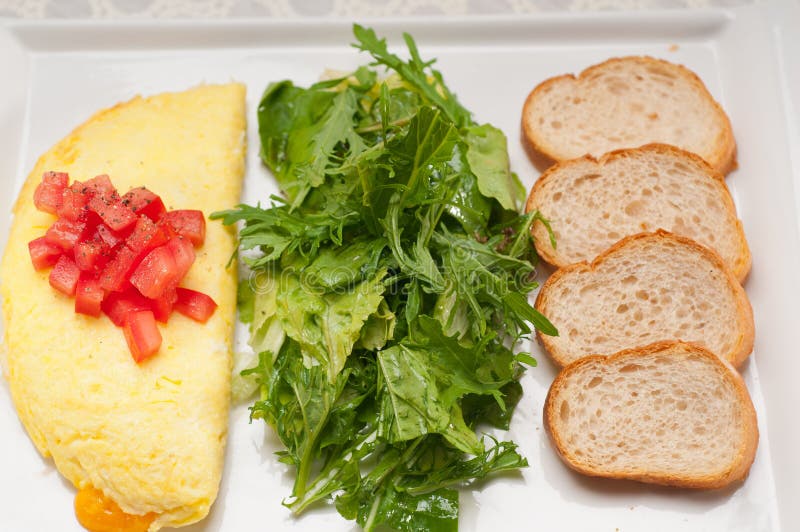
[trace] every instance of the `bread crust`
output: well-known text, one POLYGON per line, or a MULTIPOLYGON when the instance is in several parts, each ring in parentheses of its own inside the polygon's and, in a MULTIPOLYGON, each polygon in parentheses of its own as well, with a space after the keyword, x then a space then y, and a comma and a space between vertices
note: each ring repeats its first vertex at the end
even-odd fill
MULTIPOLYGON (((716 353, 720 358, 739 368, 753 350, 755 331, 752 308, 746 293, 739 282, 717 253, 691 239, 662 230, 650 233, 640 233, 623 238, 589 263, 585 261, 573 264, 555 271, 542 286, 534 305, 538 311, 547 316, 551 290, 563 279, 574 272, 592 272, 602 265, 606 259, 639 240, 663 238, 691 248, 701 254, 726 276, 730 288, 734 295, 737 306, 737 321, 741 327, 738 340, 729 353, 716 353)), ((537 332, 537 337, 550 357, 558 365, 564 368, 569 362, 565 353, 560 350, 551 337, 537 332)), ((680 339, 665 338, 664 341, 680 339)))
POLYGON ((696 344, 678 341, 656 342, 643 347, 624 350, 608 356, 595 355, 582 358, 565 367, 556 377, 548 392, 543 409, 544 427, 558 454, 564 463, 577 472, 585 475, 613 479, 624 479, 675 487, 698 489, 717 489, 745 479, 755 458, 759 435, 755 410, 746 387, 742 378, 732 366, 703 347, 696 344), (637 358, 658 354, 662 355, 677 349, 688 351, 724 368, 723 374, 727 377, 728 382, 735 388, 744 424, 742 437, 735 460, 726 470, 716 474, 681 475, 676 473, 649 471, 643 467, 635 471, 604 471, 586 464, 569 451, 559 432, 558 415, 555 405, 555 398, 561 393, 570 374, 583 366, 597 364, 609 364, 626 357, 637 358))
POLYGON ((649 56, 626 56, 611 58, 603 62, 586 68, 577 75, 567 74, 552 77, 542 82, 531 91, 523 104, 521 123, 523 143, 529 155, 538 160, 542 158, 555 162, 569 159, 559 154, 558 150, 541 135, 535 125, 528 120, 535 103, 542 93, 563 82, 582 82, 607 68, 616 64, 630 62, 661 65, 679 72, 709 103, 719 118, 722 128, 715 141, 713 152, 704 158, 710 165, 725 176, 737 167, 737 148, 730 119, 721 106, 712 96, 703 82, 696 74, 685 66, 649 56))
MULTIPOLYGON (((602 167, 618 159, 622 159, 642 153, 658 153, 688 159, 705 170, 707 175, 715 181, 725 209, 736 221, 735 229, 740 245, 735 268, 731 267, 736 278, 743 284, 750 270, 752 259, 741 221, 737 216, 735 205, 726 185, 724 176, 696 154, 671 145, 659 143, 651 143, 635 148, 626 148, 610 151, 597 158, 591 155, 556 163, 545 171, 533 185, 526 202, 526 212, 538 209, 537 200, 545 186, 571 167, 584 162, 589 162, 602 167)), ((537 252, 544 261, 558 268, 567 266, 571 263, 560 256, 550 243, 545 226, 541 221, 536 220, 531 230, 537 252)))

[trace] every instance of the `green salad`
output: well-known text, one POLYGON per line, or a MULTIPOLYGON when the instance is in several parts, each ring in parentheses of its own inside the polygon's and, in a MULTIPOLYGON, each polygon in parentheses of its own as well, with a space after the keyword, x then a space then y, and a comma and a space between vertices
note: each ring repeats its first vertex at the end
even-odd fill
POLYGON ((274 82, 265 91, 258 110, 261 157, 286 196, 269 198, 269 205, 242 206, 212 215, 227 224, 240 223, 240 257, 252 274, 239 288, 240 318, 249 325, 258 365, 242 373, 257 385, 259 395, 251 409, 251 419, 265 419, 286 446, 279 459, 296 470, 293 492, 283 503, 297 515, 321 501, 333 503, 341 514, 369 531, 379 525, 398 530, 457 530, 459 502, 457 487, 492 474, 528 466, 514 444, 484 434, 493 428, 506 429, 523 391, 518 381, 526 365, 536 365, 530 354, 513 352, 513 346, 536 329, 551 336, 558 332, 527 300, 535 286, 536 257, 529 230, 538 213, 519 214, 525 190, 510 169, 505 134, 489 124, 478 124, 447 87, 440 73, 421 57, 411 36, 404 35, 410 58, 406 61, 388 51, 386 42, 369 29, 355 25, 355 46, 373 57, 370 65, 302 89, 289 81, 274 82))

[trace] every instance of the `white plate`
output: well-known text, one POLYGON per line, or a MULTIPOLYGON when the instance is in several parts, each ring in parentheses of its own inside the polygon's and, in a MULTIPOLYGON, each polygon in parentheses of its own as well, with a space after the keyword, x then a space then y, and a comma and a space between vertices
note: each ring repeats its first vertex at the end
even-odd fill
MULTIPOLYGON (((756 314, 756 349, 743 371, 759 415, 760 445, 749 479, 739 488, 707 493, 655 488, 633 483, 592 480, 571 473, 556 457, 541 427, 541 407, 555 369, 534 345, 540 366, 524 376, 525 394, 509 432, 531 464, 525 471, 462 490, 460 530, 510 529, 627 531, 800 531, 800 510, 796 503, 800 487, 800 425, 798 421, 800 359, 797 355, 800 254, 795 179, 800 178, 800 94, 799 43, 794 32, 800 23, 796 2, 725 11, 649 12, 563 16, 372 21, 378 32, 396 40, 401 30, 414 33, 425 57, 437 57, 448 84, 480 121, 491 121, 509 135, 512 165, 529 187, 538 175, 519 144, 519 118, 523 99, 536 83, 556 74, 576 71, 610 56, 645 53, 685 64, 696 71, 730 114, 739 146, 740 167, 728 179, 754 255, 753 269, 746 286, 756 314)), ((6 22, 0 26, 0 63, 5 77, 0 86, 0 212, 7 212, 23 179, 39 155, 95 111, 136 95, 183 89, 201 82, 244 81, 248 87, 249 151, 245 201, 254 202, 277 189, 257 157, 256 106, 267 83, 287 77, 302 85, 314 82, 324 68, 350 69, 368 60, 347 45, 352 41, 349 22, 311 21, 151 22, 106 24, 6 22)), ((291 474, 274 459, 278 439, 260 423, 248 424, 245 404, 233 408, 226 467, 220 496, 208 520, 191 530, 350 530, 354 527, 329 508, 315 510, 295 520, 279 502, 290 492, 291 474)), ((72 513, 73 490, 35 450, 16 418, 5 382, 0 388, 0 530, 79 530, 72 513)), ((0 216, 0 249, 7 238, 8 216, 0 216)))

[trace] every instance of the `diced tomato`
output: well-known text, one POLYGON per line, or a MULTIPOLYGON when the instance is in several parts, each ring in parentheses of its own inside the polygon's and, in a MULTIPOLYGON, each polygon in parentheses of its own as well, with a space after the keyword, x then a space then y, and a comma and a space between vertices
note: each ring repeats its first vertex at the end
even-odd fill
POLYGON ((205 222, 205 218, 201 210, 174 210, 164 214, 163 218, 175 231, 179 235, 189 239, 196 248, 200 246, 204 243, 206 229, 205 222))
POLYGON ((179 237, 174 237, 166 244, 174 258, 178 274, 177 275, 178 282, 186 276, 192 265, 195 259, 195 253, 191 243, 186 239, 179 237))
POLYGON ((63 249, 48 242, 45 237, 40 237, 28 243, 30 256, 35 270, 41 270, 54 266, 63 253, 63 249))
POLYGON ((78 267, 72 259, 66 255, 62 255, 58 260, 50 273, 49 280, 51 286, 57 290, 69 296, 75 295, 77 285, 80 275, 80 271, 78 267))
POLYGON ((72 221, 64 219, 57 219, 46 232, 44 237, 48 243, 55 245, 64 250, 71 250, 77 242, 83 239, 86 229, 86 223, 78 221, 72 221))
POLYGON ((108 247, 101 241, 91 240, 79 241, 75 246, 74 251, 75 262, 82 271, 96 271, 103 267, 110 257, 108 247))
POLYGON ((161 228, 148 218, 144 216, 140 216, 133 231, 126 241, 126 245, 140 256, 155 248, 167 244, 168 238, 161 228))
POLYGON ((110 198, 118 196, 117 190, 113 185, 108 175, 101 174, 85 182, 83 190, 84 193, 90 196, 98 195, 110 198))
POLYGON ((77 221, 87 209, 88 195, 84 193, 85 184, 75 181, 71 186, 64 189, 62 193, 61 205, 57 209, 58 216, 73 221, 77 221))
POLYGON ((167 323, 172 312, 174 304, 177 299, 177 294, 175 289, 167 289, 161 297, 156 299, 150 300, 151 308, 157 321, 164 323, 167 323))
POLYGON ((110 248, 114 248, 117 244, 123 240, 122 236, 114 232, 103 224, 99 224, 96 228, 97 233, 101 240, 110 248))
POLYGON ((110 292, 101 303, 101 307, 103 311, 115 325, 122 327, 124 324, 128 315, 134 312, 146 310, 151 310, 150 302, 145 298, 135 289, 131 287, 130 289, 123 292, 110 292))
POLYGON ((158 352, 162 342, 162 338, 154 317, 153 312, 148 310, 131 313, 128 317, 123 327, 125 337, 134 360, 138 363, 152 356, 158 352))
POLYGON ((139 187, 130 190, 122 196, 123 203, 139 216, 146 216, 156 223, 166 211, 164 204, 159 196, 144 187, 139 187))
POLYGON ((151 299, 156 299, 162 296, 167 289, 177 284, 181 279, 173 255, 167 246, 161 246, 151 251, 141 262, 130 276, 130 281, 139 291, 143 295, 151 299))
POLYGON ((126 246, 122 245, 117 248, 116 255, 110 260, 103 270, 100 276, 101 286, 108 291, 119 291, 123 289, 128 281, 129 275, 136 265, 136 254, 126 246))
POLYGON ((203 323, 207 322, 217 307, 217 305, 210 296, 190 289, 180 287, 176 289, 177 296, 177 300, 174 305, 175 310, 196 321, 203 323))
POLYGON ((158 223, 158 225, 169 239, 174 238, 179 236, 173 227, 166 221, 163 215, 161 219, 158 223))
POLYGON ((55 214, 62 201, 62 196, 63 190, 67 187, 69 178, 67 173, 59 172, 45 172, 42 177, 42 181, 37 187, 34 193, 34 203, 37 209, 48 213, 55 214))
POLYGON ((112 196, 106 196, 96 195, 91 197, 88 203, 89 209, 99 215, 103 222, 111 229, 115 231, 121 231, 131 226, 136 223, 137 217, 130 208, 124 205, 119 198, 112 196))
POLYGON ((81 276, 78 281, 76 289, 75 312, 92 316, 99 317, 101 312, 101 306, 104 296, 104 292, 98 280, 90 277, 81 276))
POLYGON ((75 312, 96 317, 103 312, 118 326, 122 327, 133 357, 138 363, 159 351, 162 340, 156 321, 166 323, 173 311, 177 310, 192 319, 205 323, 218 307, 208 295, 177 286, 189 271, 196 257, 194 248, 203 244, 205 237, 205 217, 200 210, 182 210, 167 212, 162 199, 144 187, 134 188, 121 198, 107 175, 99 175, 83 183, 76 181, 70 186, 68 174, 49 172, 43 175, 42 182, 35 191, 34 202, 39 209, 59 216, 43 236, 28 243, 34 269, 40 270, 53 266, 48 279, 55 290, 75 297, 75 312))

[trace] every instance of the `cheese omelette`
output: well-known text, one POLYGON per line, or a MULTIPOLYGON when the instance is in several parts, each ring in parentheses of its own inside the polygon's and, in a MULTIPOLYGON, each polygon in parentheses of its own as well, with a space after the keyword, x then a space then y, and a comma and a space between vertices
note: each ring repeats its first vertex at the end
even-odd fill
POLYGON ((236 245, 233 233, 217 222, 208 222, 206 240, 182 285, 209 294, 220 306, 208 322, 202 325, 176 313, 162 329, 163 343, 158 355, 138 365, 133 360, 122 333, 107 317, 95 318, 74 313, 74 300, 50 288, 47 271, 34 271, 26 243, 42 234, 55 218, 35 208, 31 197, 44 171, 63 171, 81 182, 99 174, 108 174, 121 193, 143 185, 160 195, 168 209, 200 209, 206 214, 238 203, 244 170, 245 138, 245 87, 239 84, 201 86, 184 92, 134 99, 98 113, 43 155, 27 178, 14 209, 13 225, 0 269, 0 293, 3 298, 8 383, 19 416, 36 447, 44 457, 51 456, 58 470, 81 491, 94 487, 128 514, 152 514, 149 530, 189 524, 205 517, 217 494, 222 471, 229 405, 229 382, 236 299, 236 267, 225 267, 236 245))

